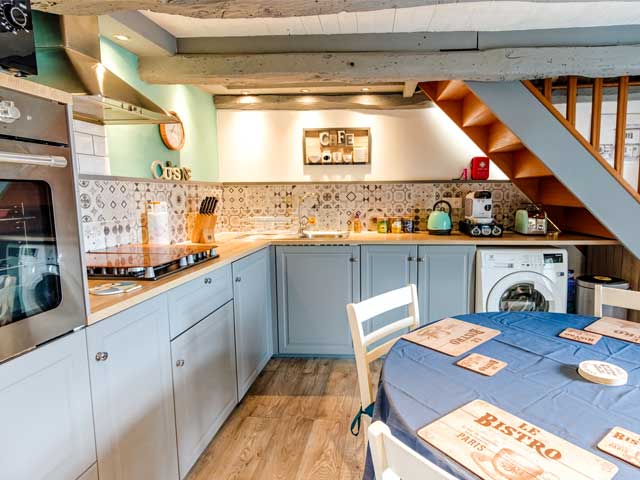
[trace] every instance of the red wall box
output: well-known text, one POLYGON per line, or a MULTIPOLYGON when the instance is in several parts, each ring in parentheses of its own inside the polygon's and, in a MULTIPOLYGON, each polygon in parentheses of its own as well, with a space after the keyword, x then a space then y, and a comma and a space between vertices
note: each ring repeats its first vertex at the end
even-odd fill
POLYGON ((488 180, 489 176, 490 159, 487 157, 473 157, 471 161, 471 179, 476 180, 488 180))

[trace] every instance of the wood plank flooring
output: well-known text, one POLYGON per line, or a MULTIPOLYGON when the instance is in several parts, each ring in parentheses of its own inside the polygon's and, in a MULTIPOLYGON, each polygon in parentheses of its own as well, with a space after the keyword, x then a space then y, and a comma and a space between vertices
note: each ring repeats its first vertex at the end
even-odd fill
MULTIPOLYGON (((349 429, 351 421, 360 404, 354 360, 315 358, 306 359, 292 358, 271 360, 243 400, 236 408, 191 471, 186 480, 358 480, 362 478, 364 463, 364 435, 353 437, 349 429)), ((378 379, 380 363, 372 367, 372 377, 378 379)))

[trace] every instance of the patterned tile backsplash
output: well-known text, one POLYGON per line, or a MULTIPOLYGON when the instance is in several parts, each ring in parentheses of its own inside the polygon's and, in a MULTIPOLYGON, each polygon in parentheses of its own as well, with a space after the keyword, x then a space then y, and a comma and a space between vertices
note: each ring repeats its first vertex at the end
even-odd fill
MULTIPOLYGON (((508 228, 512 228, 515 209, 529 201, 513 184, 507 182, 465 183, 327 183, 222 185, 207 183, 169 183, 129 180, 82 179, 80 183, 80 202, 86 250, 142 241, 145 222, 144 208, 147 201, 167 201, 169 208, 173 242, 182 242, 188 239, 202 197, 214 195, 221 199, 217 231, 296 230, 299 199, 303 199, 299 209, 304 224, 312 216, 316 216, 318 229, 349 229, 355 214, 359 212, 364 228, 373 226, 376 218, 382 216, 412 217, 421 230, 426 230, 426 220, 434 203, 439 200, 465 196, 469 191, 490 190, 493 194, 494 217, 508 228)), ((452 215, 455 227, 463 215, 463 208, 455 208, 452 215)))

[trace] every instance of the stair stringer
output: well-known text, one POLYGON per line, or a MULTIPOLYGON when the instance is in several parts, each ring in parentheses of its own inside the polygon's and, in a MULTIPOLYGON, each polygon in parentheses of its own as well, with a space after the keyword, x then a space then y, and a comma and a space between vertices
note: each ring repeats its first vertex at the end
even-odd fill
POLYGON ((522 142, 533 154, 537 156, 554 175, 569 191, 575 195, 589 212, 625 245, 636 257, 640 259, 640 204, 612 174, 605 169, 587 148, 563 126, 545 106, 539 102, 521 82, 466 82, 469 89, 487 105, 491 110, 522 142))

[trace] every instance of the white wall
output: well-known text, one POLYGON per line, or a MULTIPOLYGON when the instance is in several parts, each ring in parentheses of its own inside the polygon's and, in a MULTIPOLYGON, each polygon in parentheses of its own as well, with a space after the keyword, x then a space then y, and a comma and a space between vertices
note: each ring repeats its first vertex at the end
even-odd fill
MULTIPOLYGON (((471 157, 484 155, 439 108, 373 111, 332 110, 312 111, 253 111, 217 110, 220 182, 261 182, 278 181, 291 182, 357 180, 446 180, 459 177, 463 168, 468 167, 471 157), (303 166, 302 139, 303 128, 329 128, 333 127, 370 127, 372 139, 372 160, 371 165, 303 166)), ((491 179, 507 179, 496 166, 491 165, 491 179)))

